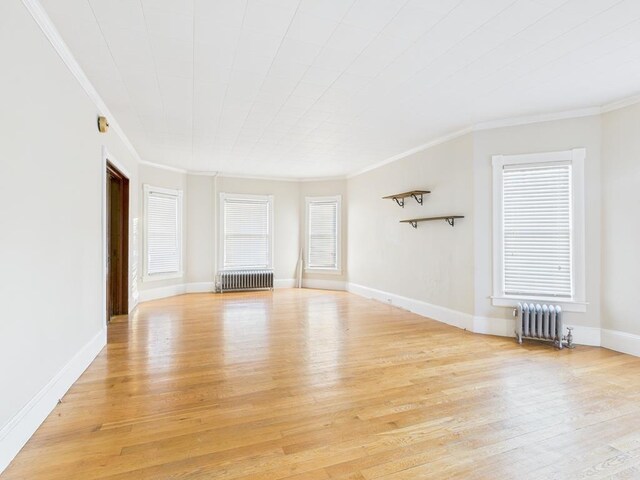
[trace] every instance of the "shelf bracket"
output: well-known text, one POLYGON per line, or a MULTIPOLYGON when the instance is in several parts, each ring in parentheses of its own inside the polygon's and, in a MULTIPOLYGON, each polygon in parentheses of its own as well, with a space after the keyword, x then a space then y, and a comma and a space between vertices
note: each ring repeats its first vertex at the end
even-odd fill
POLYGON ((417 223, 419 222, 415 221, 411 221, 409 222, 411 226, 415 229, 417 229, 417 223))
POLYGON ((452 227, 456 226, 455 225, 455 218, 449 217, 444 220, 452 227))
POLYGON ((414 194, 412 193, 411 195, 416 201, 419 205, 422 205, 423 203, 423 194, 414 194))
POLYGON ((404 198, 393 197, 393 199, 400 207, 404 208, 405 201, 404 198))

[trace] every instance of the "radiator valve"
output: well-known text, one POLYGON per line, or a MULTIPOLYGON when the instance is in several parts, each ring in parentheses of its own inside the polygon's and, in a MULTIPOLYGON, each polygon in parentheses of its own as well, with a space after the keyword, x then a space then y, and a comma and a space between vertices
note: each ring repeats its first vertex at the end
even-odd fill
POLYGON ((573 342, 573 335, 572 333, 573 327, 567 327, 568 332, 566 336, 565 335, 564 340, 566 340, 566 346, 571 349, 575 347, 574 343, 573 342))

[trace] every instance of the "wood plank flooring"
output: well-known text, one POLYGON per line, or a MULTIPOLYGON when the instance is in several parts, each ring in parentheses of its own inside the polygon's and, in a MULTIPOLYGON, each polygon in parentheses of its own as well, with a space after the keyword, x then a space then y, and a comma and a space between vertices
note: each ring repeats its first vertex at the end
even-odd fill
POLYGON ((599 348, 584 347, 558 351, 545 344, 528 343, 519 347, 513 339, 476 335, 386 305, 341 292, 290 289, 253 293, 187 295, 142 304, 130 318, 119 318, 110 324, 108 345, 77 382, 2 476, 2 480, 17 479, 252 479, 323 480, 488 479, 640 479, 640 359, 599 348))

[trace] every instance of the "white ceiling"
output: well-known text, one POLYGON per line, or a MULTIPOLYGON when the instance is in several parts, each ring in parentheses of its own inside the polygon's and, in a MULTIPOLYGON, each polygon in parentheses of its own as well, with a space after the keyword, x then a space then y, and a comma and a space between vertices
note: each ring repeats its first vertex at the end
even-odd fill
POLYGON ((503 118, 601 105, 640 92, 640 0, 40 0, 87 75, 144 160, 191 170, 285 177, 319 177, 349 174, 474 123, 503 118))

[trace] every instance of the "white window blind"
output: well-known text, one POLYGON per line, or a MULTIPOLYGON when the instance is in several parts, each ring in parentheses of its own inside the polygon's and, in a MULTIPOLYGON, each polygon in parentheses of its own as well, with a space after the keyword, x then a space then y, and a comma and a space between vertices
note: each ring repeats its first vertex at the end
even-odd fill
POLYGON ((330 269, 337 270, 339 267, 338 263, 339 259, 339 240, 338 236, 339 222, 339 199, 334 197, 327 199, 307 199, 308 231, 307 248, 308 252, 307 259, 307 267, 313 269, 330 269))
POLYGON ((503 170, 503 245, 504 291, 505 295, 569 298, 573 296, 572 270, 572 166, 566 163, 521 165, 504 165, 503 170))
POLYGON ((231 196, 223 194, 222 199, 223 229, 223 269, 234 269, 271 268, 271 197, 253 197, 231 196))
POLYGON ((146 274, 150 276, 164 274, 179 274, 181 267, 181 192, 173 190, 157 189, 145 185, 146 221, 146 274))

